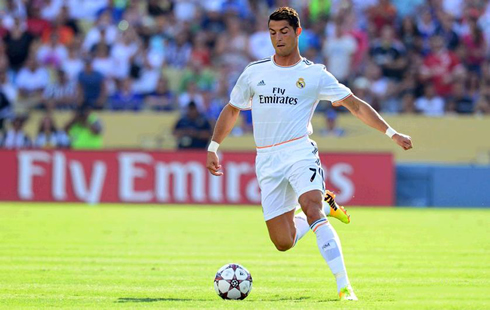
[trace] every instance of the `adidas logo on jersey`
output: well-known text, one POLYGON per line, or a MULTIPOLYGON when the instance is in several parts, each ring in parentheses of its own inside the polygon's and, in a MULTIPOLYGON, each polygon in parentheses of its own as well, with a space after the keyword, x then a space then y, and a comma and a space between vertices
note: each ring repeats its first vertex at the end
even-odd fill
POLYGON ((261 80, 257 85, 258 86, 265 86, 266 85, 264 81, 265 80, 261 80))

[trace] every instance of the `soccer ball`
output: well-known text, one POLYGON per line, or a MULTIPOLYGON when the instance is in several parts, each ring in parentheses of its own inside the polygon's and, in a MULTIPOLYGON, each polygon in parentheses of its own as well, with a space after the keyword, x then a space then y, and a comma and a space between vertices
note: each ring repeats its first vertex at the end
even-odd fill
POLYGON ((246 268, 238 264, 226 264, 217 271, 214 281, 214 287, 217 293, 221 298, 225 299, 242 300, 246 298, 250 292, 252 288, 252 279, 251 275, 246 268))

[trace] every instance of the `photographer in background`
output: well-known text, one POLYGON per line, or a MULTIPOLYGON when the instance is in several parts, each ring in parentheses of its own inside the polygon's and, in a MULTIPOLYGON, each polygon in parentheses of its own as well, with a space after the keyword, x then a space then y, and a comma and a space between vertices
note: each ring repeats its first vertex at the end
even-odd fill
POLYGON ((206 117, 199 112, 194 101, 190 101, 188 105, 184 116, 179 119, 174 128, 173 134, 177 140, 178 145, 178 149, 206 149, 212 134, 212 129, 210 123, 206 118, 206 117))
POLYGON ((2 142, 2 146, 7 149, 18 149, 29 148, 32 144, 31 140, 24 130, 24 125, 28 118, 27 115, 17 115, 12 121, 11 127, 6 133, 4 138, 2 142))
POLYGON ((68 135, 71 141, 71 148, 76 149, 101 149, 103 145, 102 130, 102 125, 100 120, 97 116, 91 109, 89 106, 81 106, 75 113, 73 118, 65 127, 65 131, 68 135))

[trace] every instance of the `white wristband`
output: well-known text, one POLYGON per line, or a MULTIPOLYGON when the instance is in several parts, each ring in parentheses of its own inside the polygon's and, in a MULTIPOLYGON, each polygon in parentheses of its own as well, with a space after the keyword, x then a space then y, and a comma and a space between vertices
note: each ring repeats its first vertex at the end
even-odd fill
POLYGON ((392 138, 393 136, 393 135, 397 134, 397 131, 390 127, 388 127, 385 133, 388 137, 392 138))
POLYGON ((208 147, 208 152, 212 152, 216 153, 218 149, 220 144, 216 143, 218 142, 212 141, 211 141, 208 147))

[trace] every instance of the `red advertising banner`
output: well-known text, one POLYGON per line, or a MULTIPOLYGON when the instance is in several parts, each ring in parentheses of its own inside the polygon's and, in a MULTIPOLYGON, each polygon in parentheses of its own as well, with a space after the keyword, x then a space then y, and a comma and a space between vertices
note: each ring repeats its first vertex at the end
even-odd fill
MULTIPOLYGON (((21 150, 19 151, 0 151, 0 201, 44 201, 75 202, 79 201, 91 203, 106 202, 139 203, 238 204, 260 204, 260 192, 255 175, 255 152, 226 152, 219 154, 224 173, 222 177, 212 176, 205 167, 206 152, 158 152, 136 151, 67 151, 21 150)), ((359 205, 390 206, 394 204, 394 172, 392 154, 350 154, 337 153, 320 155, 324 168, 327 187, 337 193, 337 199, 340 204, 359 205)))

